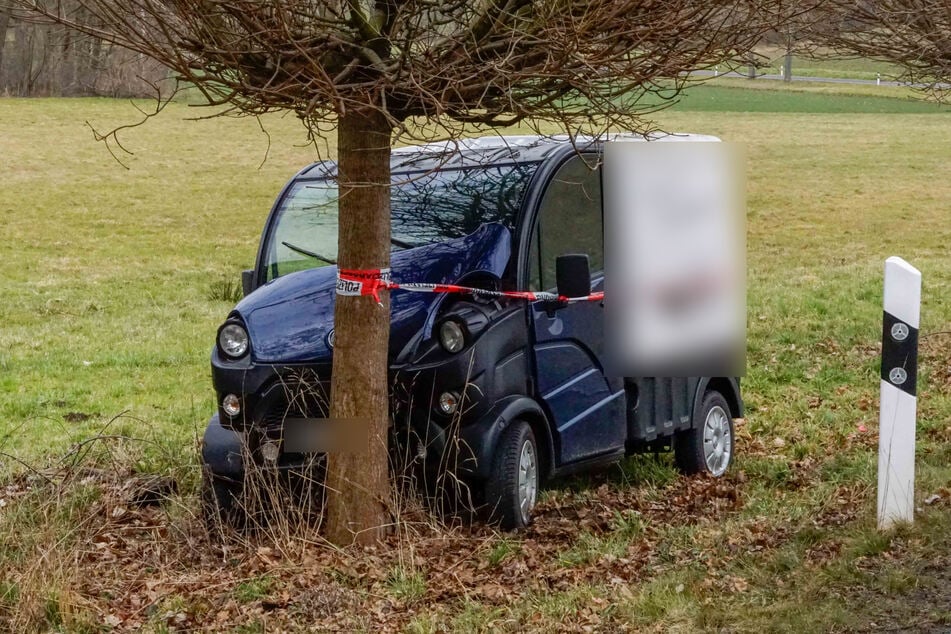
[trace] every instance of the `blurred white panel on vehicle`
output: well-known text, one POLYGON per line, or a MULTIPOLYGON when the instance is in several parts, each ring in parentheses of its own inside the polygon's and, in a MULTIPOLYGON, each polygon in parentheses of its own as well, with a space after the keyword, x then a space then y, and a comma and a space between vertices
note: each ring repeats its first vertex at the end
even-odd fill
POLYGON ((745 341, 745 207, 742 153, 734 144, 707 141, 689 142, 689 135, 684 142, 644 141, 614 141, 605 145, 603 172, 604 197, 606 334, 612 374, 627 376, 737 376, 743 374, 745 341))

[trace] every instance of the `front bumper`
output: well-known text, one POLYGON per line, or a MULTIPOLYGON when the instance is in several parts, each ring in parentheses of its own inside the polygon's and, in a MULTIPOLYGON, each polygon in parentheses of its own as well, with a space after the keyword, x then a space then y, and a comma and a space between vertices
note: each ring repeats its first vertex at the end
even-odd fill
MULTIPOLYGON (((522 311, 513 310, 495 320, 468 348, 457 354, 448 354, 434 339, 424 341, 415 348, 412 363, 391 366, 389 372, 390 397, 391 445, 398 466, 404 466, 406 456, 417 462, 439 465, 464 434, 467 445, 476 445, 471 453, 483 457, 491 448, 482 447, 480 435, 466 428, 481 422, 501 400, 529 394, 527 343, 522 311), (457 394, 459 404, 455 412, 447 414, 438 407, 440 395, 446 392, 457 394)), ((294 418, 328 418, 330 410, 331 361, 297 365, 261 365, 253 363, 250 357, 236 362, 220 358, 215 350, 212 355, 213 379, 219 405, 218 420, 222 428, 243 433, 250 458, 257 462, 261 460, 259 448, 264 441, 283 442, 284 421, 294 418), (225 394, 236 394, 242 402, 241 414, 229 418, 219 407, 225 394)), ((282 443, 280 464, 292 465, 306 462, 310 455, 284 453, 282 443)))
MULTIPOLYGON (((255 455, 253 450, 247 443, 245 434, 222 426, 217 413, 208 421, 201 445, 202 464, 207 473, 219 480, 235 485, 241 485, 246 481, 246 461, 253 460, 257 465, 261 462, 255 455)), ((326 464, 322 456, 302 456, 298 454, 284 454, 276 463, 268 465, 268 469, 277 472, 285 480, 299 480, 311 483, 322 481, 326 464)))

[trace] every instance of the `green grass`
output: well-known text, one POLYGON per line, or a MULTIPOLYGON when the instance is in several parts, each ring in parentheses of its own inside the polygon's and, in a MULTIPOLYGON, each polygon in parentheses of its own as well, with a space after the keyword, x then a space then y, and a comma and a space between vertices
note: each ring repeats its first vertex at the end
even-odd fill
POLYGON ((425 577, 421 572, 413 570, 408 570, 403 567, 398 567, 390 571, 387 581, 387 587, 390 593, 397 599, 404 602, 411 603, 420 599, 426 594, 426 581, 425 577))
POLYGON ((689 88, 674 107, 674 111, 695 112, 791 113, 852 114, 908 114, 946 112, 951 111, 949 106, 908 98, 895 98, 908 93, 905 88, 878 88, 878 94, 870 94, 868 88, 832 91, 820 84, 796 85, 797 90, 785 89, 768 80, 758 81, 755 91, 742 84, 752 83, 743 79, 723 78, 689 88))
POLYGON ((497 567, 512 555, 517 554, 520 549, 518 543, 510 539, 502 537, 495 542, 489 551, 487 558, 488 565, 491 567, 497 567))
MULTIPOLYGON (((663 516, 670 492, 683 484, 666 459, 635 458, 605 474, 559 484, 545 501, 586 503, 602 515, 600 527, 576 526, 558 549, 537 554, 538 536, 495 536, 472 555, 471 567, 509 580, 550 570, 558 582, 485 598, 465 583, 457 598, 443 599, 435 570, 379 564, 380 572, 311 564, 307 574, 322 574, 319 597, 328 613, 363 613, 360 604, 329 602, 351 595, 398 604, 406 611, 386 613, 413 631, 509 631, 593 627, 612 630, 625 623, 656 630, 811 631, 948 621, 934 597, 949 579, 928 561, 949 563, 951 515, 945 503, 927 507, 914 528, 883 536, 872 528, 877 411, 882 261, 897 253, 924 271, 923 333, 951 330, 951 261, 947 260, 948 204, 951 199, 951 115, 937 106, 908 101, 906 90, 818 86, 743 87, 744 79, 691 89, 681 104, 657 116, 666 129, 708 133, 745 145, 748 157, 748 374, 743 383, 748 409, 736 467, 738 510, 697 518, 663 516), (599 488, 635 492, 663 521, 624 507, 599 508, 599 488), (619 560, 629 558, 645 566, 612 582, 619 560)), ((195 442, 213 408, 208 358, 216 328, 232 307, 241 270, 251 265, 268 208, 285 180, 316 155, 294 118, 265 117, 271 147, 254 120, 186 121, 205 112, 176 104, 145 126, 123 132, 128 170, 117 164, 83 124, 87 119, 98 128, 134 121, 138 113, 126 101, 90 100, 0 100, 0 215, 0 470, 5 476, 24 470, 8 453, 34 464, 57 460, 71 444, 100 432, 152 439, 100 448, 103 463, 139 471, 174 474, 184 491, 183 504, 163 511, 175 517, 194 516, 195 442)), ((83 570, 71 554, 95 549, 78 542, 84 517, 102 517, 111 500, 80 481, 59 500, 42 500, 38 494, 0 511, 0 619, 17 604, 36 629, 85 629, 111 599, 83 594, 83 570), (36 567, 35 552, 49 553, 36 567)), ((171 590, 147 617, 154 632, 175 626, 165 615, 187 613, 191 624, 211 623, 218 609, 273 598, 277 575, 258 562, 242 575, 218 580, 233 560, 213 550, 202 565, 192 561, 192 534, 170 533, 163 538, 176 580, 200 568, 220 594, 217 604, 187 598, 193 586, 171 590)), ((951 485, 951 390, 944 382, 950 357, 945 336, 922 339, 918 488, 921 498, 951 485)), ((136 584, 158 572, 137 568, 136 584)), ((465 580, 466 565, 450 571, 465 580)), ((116 598, 131 587, 117 582, 116 598)))
POLYGON ((289 176, 317 155, 314 148, 304 147, 304 134, 294 120, 271 116, 265 123, 272 136, 272 147, 253 120, 186 121, 206 112, 174 104, 160 118, 119 137, 135 155, 122 157, 131 169, 123 169, 93 137, 85 121, 101 129, 139 119, 136 110, 127 101, 89 100, 0 100, 0 132, 5 169, 0 194, 0 288, 5 299, 0 305, 0 447, 33 459, 97 430, 114 415, 127 410, 138 419, 112 427, 139 436, 156 429, 187 445, 213 410, 208 358, 216 327, 231 309, 241 270, 252 265, 259 233, 275 195, 289 176), (91 415, 84 423, 64 420, 70 411, 91 415))
POLYGON ((235 599, 241 603, 249 603, 262 600, 266 598, 274 588, 274 580, 266 576, 261 576, 241 582, 235 587, 234 592, 235 599))

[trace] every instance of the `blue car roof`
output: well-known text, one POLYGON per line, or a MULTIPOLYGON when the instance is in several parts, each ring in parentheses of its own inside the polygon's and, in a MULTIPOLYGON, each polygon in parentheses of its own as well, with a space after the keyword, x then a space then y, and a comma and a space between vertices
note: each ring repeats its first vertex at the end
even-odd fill
MULTIPOLYGON (((453 169, 513 163, 533 163, 543 161, 559 148, 571 144, 567 137, 520 136, 490 136, 485 137, 394 148, 391 155, 391 170, 393 174, 430 171, 449 168, 453 169)), ((298 173, 296 178, 322 178, 336 175, 336 163, 332 161, 322 161, 307 166, 298 173)), ((590 141, 584 141, 579 147, 591 146, 590 141)))
MULTIPOLYGON (((433 171, 439 169, 455 169, 503 164, 541 162, 561 148, 571 147, 573 151, 600 149, 602 142, 614 140, 635 141, 706 141, 720 141, 715 137, 706 135, 675 133, 652 132, 647 134, 627 133, 612 134, 601 138, 578 136, 572 138, 566 135, 544 136, 488 136, 437 142, 429 144, 394 148, 391 154, 391 172, 395 174, 433 171)), ((312 164, 299 171, 295 178, 324 178, 336 175, 336 162, 327 160, 312 164)))
MULTIPOLYGON (((646 134, 628 133, 612 134, 597 138, 581 136, 571 137, 566 135, 544 136, 486 136, 393 148, 390 159, 390 171, 394 174, 406 174, 418 172, 428 172, 439 169, 461 169, 513 163, 537 163, 543 161, 557 151, 563 148, 574 151, 591 150, 598 151, 604 141, 696 141, 715 142, 720 140, 716 137, 700 134, 652 132, 646 134)), ((309 165, 297 173, 293 179, 329 178, 337 175, 337 164, 333 161, 319 161, 309 165)))

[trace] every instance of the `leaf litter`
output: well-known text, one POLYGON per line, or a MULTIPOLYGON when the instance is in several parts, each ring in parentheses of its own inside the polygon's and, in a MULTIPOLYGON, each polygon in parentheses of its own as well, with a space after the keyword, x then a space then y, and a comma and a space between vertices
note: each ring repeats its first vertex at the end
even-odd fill
MULTIPOLYGON (((117 632, 163 627, 173 631, 226 631, 250 622, 266 623, 267 631, 357 630, 400 631, 419 614, 450 614, 472 600, 485 608, 512 606, 535 597, 584 588, 609 588, 619 598, 635 596, 637 585, 674 570, 695 565, 706 571, 704 586, 722 592, 745 593, 749 580, 723 572, 723 560, 773 549, 789 540, 794 530, 763 517, 742 518, 748 481, 742 470, 718 480, 706 477, 678 478, 661 487, 622 484, 607 477, 580 492, 565 488, 549 490, 537 507, 533 524, 521 533, 502 535, 485 525, 441 525, 419 507, 401 516, 399 528, 380 546, 348 549, 332 548, 315 535, 279 540, 274 535, 209 532, 199 514, 196 498, 181 494, 173 481, 113 468, 66 474, 22 476, 1 489, 0 527, 11 528, 10 507, 41 504, 74 505, 67 492, 77 484, 90 491, 67 537, 57 534, 34 536, 35 547, 75 568, 65 583, 80 599, 87 618, 117 632), (264 577, 270 581, 261 596, 235 590, 264 577), (671 540, 670 527, 695 528, 695 540, 671 540), (489 556, 502 539, 509 545, 503 558, 489 556), (394 591, 395 583, 418 583, 416 591, 394 591)), ((818 527, 853 521, 864 492, 846 488, 812 520, 818 527)), ((595 591, 572 617, 580 628, 605 626, 610 620, 595 591)), ((4 560, 0 578, 24 577, 23 570, 4 560)), ((20 617, 0 600, 0 627, 20 617)), ((805 482, 816 470, 808 460, 792 468, 805 482)), ((819 563, 828 555, 817 550, 809 558, 819 563)))

